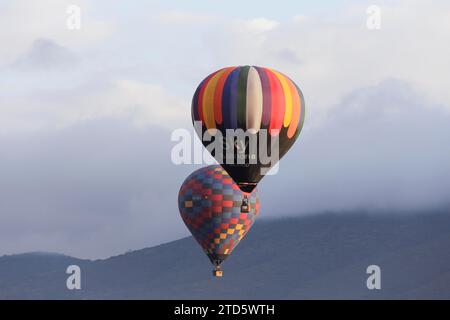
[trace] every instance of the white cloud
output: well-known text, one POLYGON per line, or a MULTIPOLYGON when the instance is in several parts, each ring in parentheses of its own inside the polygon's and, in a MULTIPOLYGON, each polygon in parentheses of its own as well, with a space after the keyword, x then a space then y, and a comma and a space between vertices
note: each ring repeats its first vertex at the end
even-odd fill
POLYGON ((203 25, 209 23, 213 23, 218 17, 211 15, 207 14, 203 14, 191 12, 175 11, 163 11, 157 15, 154 19, 156 22, 173 26, 180 25, 188 26, 197 25, 203 25))
POLYGON ((239 27, 243 27, 250 31, 261 32, 263 32, 271 30, 275 28, 279 25, 279 22, 272 20, 264 18, 257 18, 253 19, 240 21, 236 22, 239 27))
POLYGON ((298 14, 293 17, 293 21, 297 23, 302 23, 307 21, 308 17, 306 15, 298 14))
POLYGON ((21 54, 26 51, 35 40, 41 38, 50 39, 66 47, 82 49, 86 49, 100 43, 111 35, 113 28, 112 23, 96 18, 94 13, 95 11, 91 1, 85 0, 79 0, 75 1, 69 0, 42 0, 38 1, 20 0, 7 2, 0 12, 0 40, 2 44, 2 50, 0 50, 0 65, 6 65, 13 62, 21 54), (81 14, 82 20, 81 29, 74 31, 67 28, 66 21, 68 16, 66 9, 72 4, 77 4, 81 9, 81 14))
POLYGON ((208 28, 194 29, 196 37, 203 38, 205 45, 202 50, 194 53, 204 58, 195 60, 199 70, 213 70, 224 65, 254 64, 272 67, 284 72, 296 81, 304 91, 308 108, 308 125, 322 121, 330 109, 343 97, 357 88, 374 85, 388 78, 395 78, 407 81, 413 85, 417 91, 450 108, 450 92, 447 87, 450 82, 450 60, 450 42, 446 40, 450 31, 450 4, 446 2, 430 3, 418 1, 396 1, 380 5, 382 12, 381 30, 369 30, 366 26, 366 7, 360 4, 344 6, 336 14, 302 16, 293 14, 293 19, 277 22, 262 18, 244 20, 240 19, 218 20, 208 28))
POLYGON ((186 102, 172 95, 159 85, 149 84, 128 80, 118 80, 100 85, 91 84, 92 86, 52 92, 48 90, 40 90, 24 97, 20 94, 3 98, 8 101, 0 107, 0 134, 6 135, 22 131, 30 132, 42 129, 58 129, 77 124, 81 122, 102 118, 126 119, 136 126, 141 127, 149 125, 155 125, 167 128, 176 128, 190 122, 190 109, 186 102))
POLYGON ((148 84, 127 80, 121 80, 112 84, 112 86, 106 90, 87 97, 80 97, 81 102, 79 107, 74 107, 74 112, 82 119, 92 119, 106 117, 129 118, 136 126, 157 125, 167 128, 175 128, 184 122, 183 119, 190 118, 190 110, 184 101, 169 94, 165 89, 158 85, 148 84))
MULTIPOLYGON (((376 84, 387 78, 395 78, 407 81, 418 91, 450 109, 450 92, 447 88, 450 76, 445 70, 450 69, 450 44, 445 40, 450 32, 449 4, 440 2, 432 6, 421 1, 380 4, 382 11, 382 29, 373 32, 366 28, 366 7, 359 4, 343 6, 336 14, 304 16, 293 10, 291 19, 277 21, 265 17, 243 18, 230 18, 203 11, 153 11, 143 19, 129 20, 129 15, 114 15, 109 22, 94 17, 99 10, 88 1, 79 2, 83 12, 83 26, 81 31, 70 31, 65 28, 66 2, 46 0, 42 2, 17 1, 8 6, 0 15, 0 36, 4 42, 13 43, 0 52, 0 63, 13 62, 26 53, 37 39, 47 39, 70 51, 79 63, 74 69, 58 75, 17 72, 10 70, 1 70, 8 78, 0 78, 0 85, 12 81, 23 88, 7 86, 0 93, 0 98, 8 102, 1 107, 2 115, 12 116, 7 127, 22 127, 21 122, 33 126, 34 115, 28 116, 21 111, 43 109, 42 118, 47 110, 49 122, 61 119, 61 114, 69 114, 71 119, 113 114, 127 116, 128 111, 141 114, 143 119, 161 119, 161 111, 154 108, 141 109, 142 100, 150 101, 149 93, 154 92, 156 101, 163 101, 169 105, 163 111, 168 116, 172 115, 171 107, 183 105, 183 111, 189 108, 189 101, 199 81, 209 73, 223 66, 249 64, 273 67, 285 73, 297 82, 304 92, 308 109, 307 127, 325 120, 329 111, 345 95, 357 88, 376 84), (46 86, 52 90, 63 85, 67 91, 55 89, 56 95, 66 93, 72 96, 74 88, 98 88, 99 92, 89 92, 84 99, 71 96, 67 98, 67 112, 44 104, 36 99, 46 86), (134 97, 139 103, 131 102, 135 107, 121 107, 104 97, 108 94, 125 105, 126 90, 141 90, 141 98, 134 97), (103 85, 91 86, 96 82, 103 83, 110 80, 113 89, 106 93, 103 85), (100 99, 99 107, 86 107, 89 103, 88 99, 100 99), (166 92, 167 98, 157 90, 141 88, 151 84, 166 92), (127 81, 134 82, 139 89, 124 88, 127 81), (121 25, 118 34, 111 33, 113 25, 121 25), (22 107, 6 110, 7 106, 16 106, 19 100, 22 107), (7 92, 20 92, 20 98, 7 92), (78 109, 73 105, 72 100, 79 101, 78 109), (46 80, 44 84, 39 80, 43 75, 46 80)), ((62 123, 71 122, 62 116, 62 123)))
POLYGON ((30 50, 25 55, 20 57, 14 62, 13 67, 17 67, 20 69, 27 69, 40 68, 44 69, 63 68, 70 67, 77 63, 77 56, 65 47, 61 46, 50 40, 41 38, 34 41, 30 50))

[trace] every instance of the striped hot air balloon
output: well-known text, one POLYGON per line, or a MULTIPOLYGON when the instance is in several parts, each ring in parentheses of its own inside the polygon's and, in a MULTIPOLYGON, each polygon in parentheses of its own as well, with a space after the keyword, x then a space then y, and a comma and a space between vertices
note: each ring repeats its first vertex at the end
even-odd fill
MULTIPOLYGON (((245 146, 245 150, 235 150, 233 157, 233 163, 227 163, 224 155, 229 149, 229 144, 224 143, 222 152, 212 151, 213 155, 236 182, 243 191, 251 191, 262 178, 267 169, 271 167, 276 163, 263 161, 260 151, 261 146, 265 146, 266 150, 270 150, 274 138, 278 139, 279 145, 277 159, 281 159, 290 148, 296 140, 303 126, 305 114, 305 104, 302 92, 294 82, 282 73, 268 68, 253 66, 240 66, 223 68, 211 74, 202 81, 195 92, 192 102, 192 120, 202 122, 202 137, 205 132, 217 132, 209 129, 216 129, 225 137, 228 129, 243 129, 248 135, 240 145, 245 146), (256 145, 254 149, 249 147, 250 136, 254 136, 256 145), (245 163, 238 163, 239 153, 242 153, 245 163)), ((205 146, 211 142, 201 139, 205 146)), ((234 139, 234 144, 238 145, 234 139)))

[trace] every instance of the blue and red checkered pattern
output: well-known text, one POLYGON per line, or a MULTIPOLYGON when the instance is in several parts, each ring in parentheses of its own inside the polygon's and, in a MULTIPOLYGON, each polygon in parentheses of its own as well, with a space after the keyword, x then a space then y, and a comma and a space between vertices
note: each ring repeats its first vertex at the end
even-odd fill
POLYGON ((179 192, 178 203, 181 217, 192 234, 212 261, 217 259, 217 256, 227 257, 252 226, 260 208, 259 196, 256 189, 250 193, 243 192, 221 166, 213 165, 199 169, 186 178, 179 192), (245 195, 248 199, 249 207, 248 212, 242 212, 241 207, 245 195))

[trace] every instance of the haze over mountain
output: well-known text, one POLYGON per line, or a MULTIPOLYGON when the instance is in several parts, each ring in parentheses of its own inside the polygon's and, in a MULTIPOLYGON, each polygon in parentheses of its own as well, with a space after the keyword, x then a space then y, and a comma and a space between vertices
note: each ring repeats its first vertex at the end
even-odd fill
POLYGON ((398 298, 450 298, 450 209, 434 210, 435 211, 393 215, 388 212, 374 214, 361 212, 341 213, 327 213, 290 219, 257 221, 253 229, 224 264, 224 277, 220 279, 213 278, 209 262, 193 239, 189 237, 154 247, 126 253, 103 260, 85 260, 57 254, 32 253, 0 257, 0 299, 20 298, 29 299, 127 299, 131 298, 170 299, 182 298, 193 299, 303 299, 316 298, 337 299, 344 298, 361 299, 398 298), (81 290, 67 290, 66 285, 66 267, 74 263, 81 268, 81 290), (368 290, 366 286, 366 267, 376 264, 381 267, 381 290, 368 290))

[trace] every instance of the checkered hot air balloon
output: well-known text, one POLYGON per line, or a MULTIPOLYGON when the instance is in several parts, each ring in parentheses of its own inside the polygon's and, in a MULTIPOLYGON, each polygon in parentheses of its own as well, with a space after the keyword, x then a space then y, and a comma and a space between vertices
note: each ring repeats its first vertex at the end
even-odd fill
POLYGON ((268 68, 253 66, 240 66, 223 68, 211 74, 200 83, 193 97, 192 104, 192 120, 201 123, 201 140, 205 146, 209 145, 214 138, 204 140, 205 131, 215 137, 219 133, 224 141, 222 149, 211 149, 212 154, 243 191, 250 192, 262 178, 267 171, 289 150, 296 140, 303 126, 305 114, 305 104, 302 92, 294 82, 282 73, 268 68), (229 129, 241 129, 246 132, 248 136, 228 139, 223 138, 229 129), (278 156, 276 161, 267 163, 265 155, 271 154, 272 146, 276 149, 278 156), (230 158, 231 162, 224 156, 227 152, 231 152, 230 158), (278 149, 275 142, 278 141, 278 149))
POLYGON ((259 197, 256 189, 249 193, 243 192, 220 165, 212 165, 197 170, 187 177, 179 190, 178 203, 181 216, 186 225, 215 267, 214 276, 222 276, 220 264, 228 257, 240 241, 250 229, 258 215, 260 206, 259 197))

